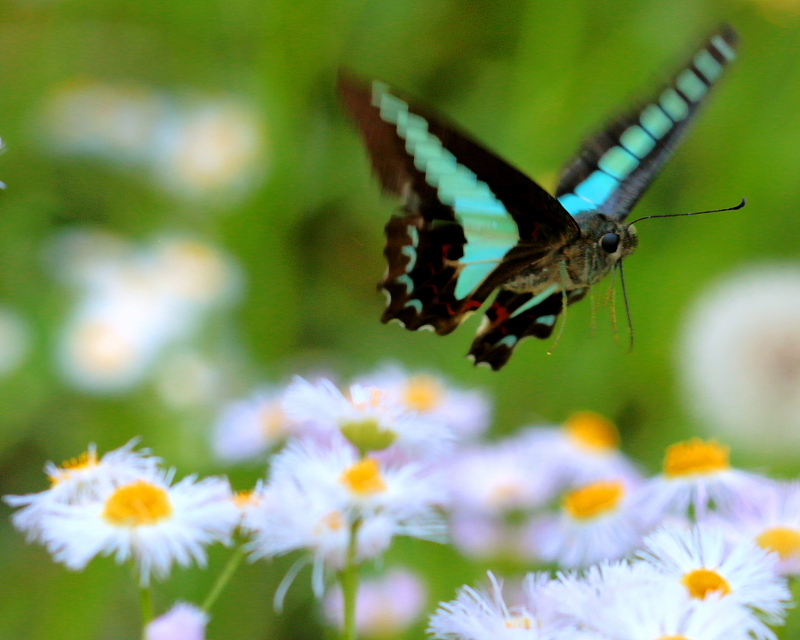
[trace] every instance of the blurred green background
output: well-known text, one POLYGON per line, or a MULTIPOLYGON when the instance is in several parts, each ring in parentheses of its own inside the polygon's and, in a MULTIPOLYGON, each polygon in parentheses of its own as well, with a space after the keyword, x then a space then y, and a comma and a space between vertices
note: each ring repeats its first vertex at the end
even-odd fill
MULTIPOLYGON (((796 258, 800 244, 800 3, 793 0, 664 1, 382 0, 227 1, 5 0, 0 5, 0 133, 8 148, 0 160, 0 177, 9 187, 0 194, 0 303, 13 307, 29 324, 32 349, 19 369, 0 380, 0 493, 36 492, 47 487, 42 465, 74 456, 95 441, 103 452, 138 435, 181 474, 229 471, 238 488, 249 488, 262 471, 257 465, 225 470, 212 460, 207 443, 214 405, 170 407, 147 381, 125 393, 100 395, 75 390, 58 372, 54 356, 58 335, 77 294, 55 279, 42 254, 60 231, 78 226, 106 230, 137 243, 169 231, 211 242, 240 264, 245 283, 240 303, 214 316, 194 338, 199 352, 226 362, 226 394, 246 394, 257 381, 282 382, 294 374, 325 370, 347 377, 365 373, 386 360, 443 373, 461 385, 485 387, 496 400, 496 435, 539 421, 559 421, 575 409, 594 408, 619 422, 626 449, 653 471, 666 444, 698 431, 681 398, 675 370, 676 338, 691 300, 719 275, 751 260, 796 258), (625 265, 637 344, 631 354, 619 304, 620 332, 616 340, 607 308, 600 307, 594 336, 587 302, 571 308, 566 329, 552 356, 549 343, 527 341, 501 373, 473 368, 464 357, 479 318, 445 338, 380 324, 383 226, 398 204, 380 195, 360 141, 339 106, 332 86, 340 64, 388 82, 446 114, 547 187, 583 140, 622 109, 650 95, 721 21, 730 21, 741 34, 741 56, 717 88, 689 136, 636 209, 635 217, 732 206, 746 195, 749 205, 742 211, 684 219, 646 222, 639 226, 640 249, 625 265), (254 111, 264 136, 254 175, 243 188, 191 196, 162 187, 143 164, 96 153, 63 153, 45 117, 59 91, 76 83, 141 87, 176 104, 200 96, 232 98, 254 111)), ((0 639, 135 638, 138 621, 137 595, 127 571, 104 558, 78 575, 59 566, 11 527, 5 505, 0 522, 0 639)), ((292 590, 283 616, 271 612, 272 593, 292 559, 247 566, 221 599, 210 627, 209 638, 305 638, 318 636, 306 574, 292 590)), ((456 585, 473 580, 483 570, 459 561, 452 549, 408 541, 390 554, 423 568, 433 581, 432 598, 450 598, 456 585)), ((162 608, 177 598, 200 600, 227 553, 215 548, 209 573, 182 570, 158 595, 162 608)), ((792 460, 755 460, 736 450, 735 463, 794 471, 792 460)))

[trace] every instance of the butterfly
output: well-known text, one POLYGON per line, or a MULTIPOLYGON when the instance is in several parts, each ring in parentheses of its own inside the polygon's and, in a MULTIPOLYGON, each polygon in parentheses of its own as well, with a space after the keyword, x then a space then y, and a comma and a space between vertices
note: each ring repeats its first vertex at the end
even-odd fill
POLYGON ((380 81, 370 85, 347 72, 340 72, 338 89, 343 102, 358 127, 383 190, 402 197, 402 213, 393 216, 385 227, 387 272, 380 286, 388 296, 382 322, 397 320, 409 330, 431 328, 441 335, 449 334, 497 290, 468 353, 476 364, 486 363, 496 371, 505 365, 523 337, 549 338, 564 307, 585 298, 589 290, 637 248, 636 230, 624 220, 672 153, 711 88, 736 56, 737 34, 726 25, 711 36, 668 85, 642 107, 623 116, 585 143, 578 155, 562 172, 554 195, 450 123, 396 94, 380 81))

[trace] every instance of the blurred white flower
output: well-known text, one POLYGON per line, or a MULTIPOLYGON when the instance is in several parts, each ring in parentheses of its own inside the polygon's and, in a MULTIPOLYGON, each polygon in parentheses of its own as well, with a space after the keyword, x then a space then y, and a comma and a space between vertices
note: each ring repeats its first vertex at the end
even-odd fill
POLYGON ((113 165, 146 171, 161 186, 176 195, 196 201, 217 192, 224 193, 228 202, 232 193, 245 193, 256 184, 257 168, 263 169, 266 153, 265 136, 259 115, 254 107, 240 98, 228 97, 212 97, 185 99, 160 93, 150 87, 85 81, 71 83, 54 90, 45 109, 45 142, 61 154, 85 156, 103 160, 113 165))
POLYGON ((446 480, 450 494, 449 502, 452 510, 458 512, 472 512, 498 516, 517 510, 527 511, 543 506, 557 495, 545 456, 540 455, 536 447, 528 446, 527 438, 513 437, 502 441, 457 450, 446 463, 446 480))
MULTIPOLYGON (((137 565, 142 585, 148 584, 152 576, 165 579, 174 561, 185 567, 193 562, 203 565, 206 558, 204 546, 218 540, 227 544, 241 516, 233 501, 227 480, 220 478, 208 478, 198 481, 192 475, 173 485, 173 473, 147 468, 133 474, 124 483, 114 476, 120 473, 120 467, 95 463, 85 467, 93 469, 91 491, 82 492, 79 498, 69 501, 41 498, 38 502, 28 501, 28 515, 15 519, 15 525, 28 532, 29 536, 43 543, 56 560, 75 570, 82 570, 95 555, 114 555, 119 563, 133 559, 137 565)), ((128 451, 121 468, 126 468, 135 453, 128 451)), ((84 469, 79 469, 81 474, 89 473, 84 469)))
POLYGON ((783 483, 775 482, 765 486, 763 490, 735 508, 725 516, 713 518, 713 523, 722 528, 729 540, 754 542, 764 549, 776 553, 778 557, 778 570, 785 575, 800 575, 800 482, 783 483))
POLYGON ((190 337, 212 309, 229 304, 235 300, 241 288, 240 274, 235 265, 217 249, 203 242, 172 236, 164 236, 141 248, 121 243, 109 247, 108 235, 72 232, 52 246, 53 269, 68 273, 67 280, 77 287, 81 297, 66 323, 59 343, 59 364, 66 378, 77 387, 88 391, 112 393, 128 390, 148 375, 167 346, 190 337), (92 250, 95 240, 100 245, 92 250))
POLYGON ((155 377, 156 389, 166 405, 176 409, 187 409, 193 407, 214 405, 218 402, 225 379, 225 370, 216 362, 193 349, 183 349, 168 355, 158 367, 155 377))
POLYGON ((491 410, 491 403, 485 393, 477 390, 464 390, 452 386, 440 377, 430 374, 407 374, 399 366, 384 366, 378 372, 356 379, 355 384, 365 387, 377 387, 392 401, 402 406, 409 411, 415 412, 425 417, 441 421, 451 429, 459 439, 474 439, 488 429, 491 410))
POLYGON ((701 600, 711 597, 722 598, 747 609, 763 619, 753 618, 748 630, 758 638, 774 638, 774 634, 765 624, 779 624, 785 619, 787 607, 791 604, 791 595, 786 582, 777 572, 776 555, 769 553, 750 540, 730 546, 718 528, 701 524, 690 529, 669 527, 660 529, 646 538, 640 557, 684 587, 691 597, 701 600))
MULTIPOLYGON (((356 625, 360 636, 372 638, 394 638, 419 619, 427 598, 427 591, 423 582, 417 575, 407 570, 394 568, 389 570, 380 578, 363 580, 360 585, 356 605, 356 625)), ((343 602, 341 588, 336 588, 327 595, 324 602, 325 615, 329 622, 341 627, 343 623, 343 602)))
POLYGON ((154 137, 160 122, 167 115, 167 105, 150 89, 142 86, 129 84, 116 84, 88 81, 70 82, 57 88, 51 95, 45 111, 45 130, 49 141, 62 153, 103 157, 115 163, 131 165, 143 162, 150 152, 154 137))
POLYGON ((256 112, 241 101, 228 100, 210 100, 183 111, 172 118, 163 122, 154 141, 154 165, 155 175, 166 188, 185 196, 196 198, 216 189, 229 189, 249 186, 255 177, 255 169, 263 157, 264 135, 256 112))
POLYGON ((189 603, 177 603, 166 613, 157 618, 148 624, 145 636, 145 640, 204 640, 206 626, 209 620, 209 616, 199 608, 189 603))
POLYGON ((800 267, 775 265, 750 268, 727 277, 699 300, 687 318, 678 354, 686 389, 694 410, 718 433, 751 449, 778 455, 800 446, 800 267))
POLYGON ((245 399, 231 402, 223 407, 217 420, 213 433, 212 448, 216 456, 221 460, 227 462, 235 462, 258 457, 276 445, 282 443, 293 431, 294 426, 283 410, 281 390, 273 389, 261 389, 245 399))
POLYGON ((570 416, 561 427, 532 427, 522 431, 519 438, 527 450, 537 454, 537 460, 547 467, 546 473, 550 478, 556 491, 595 480, 611 477, 628 477, 635 478, 639 475, 634 466, 619 449, 619 434, 614 423, 600 414, 590 411, 579 411, 570 416))
POLYGON ((285 392, 283 403, 285 413, 292 420, 300 424, 304 431, 325 436, 341 434, 355 446, 363 451, 383 451, 390 448, 409 453, 416 457, 430 457, 449 447, 454 436, 449 427, 440 421, 417 413, 396 402, 394 397, 379 387, 370 387, 353 384, 344 395, 330 380, 322 379, 311 383, 297 376, 285 392))
POLYGON ((30 349, 31 335, 29 324, 15 311, 3 305, 0 309, 0 376, 8 375, 16 370, 27 356, 30 349))
POLYGON ((668 446, 664 461, 662 473, 648 479, 637 492, 637 507, 644 522, 653 525, 668 516, 676 516, 680 518, 701 519, 712 509, 725 514, 739 503, 748 501, 752 496, 759 494, 767 480, 763 477, 733 468, 730 464, 728 447, 712 440, 706 441, 696 438, 668 446))
POLYGON ((634 488, 628 479, 617 478, 595 481, 572 489, 563 496, 559 514, 535 516, 528 532, 529 551, 531 555, 567 568, 582 567, 604 560, 614 560, 626 556, 636 549, 641 542, 645 528, 635 507, 635 500, 632 493, 634 488))

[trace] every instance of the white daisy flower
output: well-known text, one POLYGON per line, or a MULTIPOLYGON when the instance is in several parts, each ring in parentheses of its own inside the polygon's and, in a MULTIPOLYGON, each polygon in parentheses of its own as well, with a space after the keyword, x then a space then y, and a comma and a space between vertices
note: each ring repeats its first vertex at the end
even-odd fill
POLYGON ((495 556, 508 556, 517 557, 521 556, 517 531, 510 527, 504 518, 498 516, 459 510, 455 510, 450 514, 449 529, 450 538, 454 545, 463 553, 468 556, 479 559, 484 559, 495 556))
POLYGON ((381 451, 393 446, 418 454, 430 455, 440 452, 452 439, 453 435, 450 429, 440 421, 424 417, 401 406, 386 392, 380 388, 352 385, 345 396, 333 383, 324 378, 312 384, 297 376, 285 392, 283 404, 286 415, 292 420, 301 423, 310 431, 322 434, 340 433, 361 451, 381 451))
POLYGON ((415 463, 397 464, 386 464, 373 457, 362 458, 349 446, 341 442, 324 445, 310 439, 293 441, 280 453, 272 459, 272 465, 270 486, 278 486, 285 483, 291 483, 308 493, 330 496, 358 514, 366 515, 377 511, 395 514, 403 517, 432 512, 433 506, 444 503, 444 490, 438 474, 415 463))
POLYGON ((565 567, 581 567, 604 560, 616 560, 632 552, 641 543, 644 527, 635 508, 631 484, 622 478, 594 481, 573 489, 564 494, 559 514, 536 517, 532 523, 528 535, 530 554, 549 562, 556 562, 565 567))
POLYGON ((631 562, 626 561, 604 561, 580 571, 560 573, 557 579, 550 582, 547 587, 547 596, 554 604, 556 615, 564 620, 577 623, 584 627, 594 629, 599 615, 608 610, 619 600, 624 601, 635 593, 658 593, 665 585, 675 583, 667 578, 658 569, 646 562, 631 562))
POLYGON ((711 597, 701 600, 692 599, 681 586, 662 581, 658 589, 630 590, 623 593, 616 593, 609 603, 599 610, 587 611, 580 621, 607 638, 624 638, 628 640, 656 640, 666 638, 689 638, 693 640, 752 640, 748 630, 758 623, 747 610, 737 606, 725 598, 711 597))
POLYGON ((212 448, 217 457, 226 462, 236 462, 258 457, 285 440, 292 432, 294 426, 285 413, 283 409, 281 392, 275 389, 261 389, 247 398, 229 403, 222 408, 214 429, 212 448))
POLYGON ((450 385, 440 377, 429 374, 407 374, 398 366, 387 366, 377 373, 356 380, 356 384, 365 387, 377 387, 387 394, 391 400, 407 410, 428 418, 443 422, 461 439, 473 439, 485 432, 489 425, 491 404, 485 393, 477 390, 463 390, 450 385))
MULTIPOLYGON (((786 582, 777 572, 776 557, 752 542, 743 542, 733 545, 727 544, 722 532, 714 527, 699 525, 689 529, 661 529, 646 538, 640 557, 683 586, 692 598, 704 600, 713 594, 754 612, 770 624, 782 623, 792 598, 786 582)), ((753 617, 749 630, 759 638, 771 638, 775 635, 759 620, 753 617)))
POLYGON ((526 429, 520 436, 520 440, 524 439, 526 447, 539 454, 539 460, 548 465, 548 473, 557 487, 567 487, 603 478, 623 476, 639 477, 635 467, 619 449, 619 435, 614 423, 599 414, 589 411, 582 411, 574 414, 560 427, 543 428, 539 427, 526 429))
POLYGON ((502 515, 517 510, 527 511, 543 506, 556 495, 556 487, 548 462, 536 446, 531 446, 526 438, 515 437, 496 443, 457 450, 447 464, 445 474, 450 494, 450 504, 453 511, 458 512, 462 511, 492 515, 502 515))
POLYGON ((209 620, 209 616, 199 608, 189 603, 177 603, 166 613, 157 618, 148 624, 145 634, 145 640, 204 640, 206 626, 209 620))
POLYGON ((715 525, 722 527, 729 539, 736 541, 753 541, 764 549, 778 555, 778 570, 785 575, 800 575, 800 482, 784 483, 775 482, 769 485, 753 499, 735 509, 726 517, 717 517, 712 520, 715 525))
POLYGON ((173 562, 186 567, 193 561, 203 566, 206 558, 204 546, 216 541, 227 543, 240 518, 240 512, 234 505, 227 480, 220 478, 207 478, 198 482, 192 475, 172 486, 172 473, 153 472, 140 474, 136 480, 116 485, 106 482, 96 497, 72 503, 50 502, 39 516, 35 534, 57 561, 75 570, 82 570, 95 555, 114 555, 119 563, 132 559, 137 563, 142 585, 148 584, 152 575, 165 579, 173 562))
POLYGON ((502 593, 502 583, 489 572, 490 591, 479 590, 466 586, 460 589, 455 600, 440 604, 436 612, 431 616, 428 632, 435 638, 442 640, 546 640, 564 637, 578 637, 577 629, 556 618, 554 603, 546 596, 550 577, 545 574, 529 574, 524 585, 524 596, 521 603, 515 606, 506 605, 502 593))
MULTIPOLYGON (((356 607, 356 626, 360 636, 372 638, 394 638, 418 620, 421 615, 427 599, 427 590, 420 577, 408 570, 394 568, 379 578, 362 580, 359 588, 356 607)), ((341 588, 337 587, 326 596, 324 603, 325 616, 329 622, 339 627, 343 626, 343 601, 341 588)))
POLYGON ((444 525, 434 506, 442 501, 442 492, 436 479, 416 465, 386 466, 374 458, 359 458, 351 446, 341 441, 328 447, 309 440, 293 442, 273 459, 272 478, 264 490, 270 494, 264 508, 255 507, 246 526, 255 533, 251 547, 254 557, 280 555, 298 549, 310 549, 314 565, 313 584, 317 596, 324 592, 324 569, 343 569, 352 532, 356 530, 356 553, 358 562, 376 557, 386 550, 394 536, 403 535, 436 540, 443 539, 444 525))
POLYGON ((60 467, 51 462, 46 463, 45 470, 51 482, 51 487, 43 492, 18 496, 5 496, 4 500, 13 507, 23 507, 12 516, 12 520, 18 528, 27 532, 29 540, 41 540, 43 518, 51 505, 70 505, 98 499, 114 488, 156 472, 160 459, 150 455, 150 450, 133 451, 138 440, 134 439, 122 447, 109 452, 98 458, 96 446, 91 443, 86 452, 71 460, 64 462, 60 467))
POLYGON ((655 523, 667 515, 688 516, 698 519, 703 518, 711 508, 726 513, 749 495, 760 492, 766 480, 759 476, 732 468, 729 461, 729 448, 713 440, 707 441, 695 438, 677 443, 667 448, 662 473, 646 481, 638 493, 638 506, 645 521, 655 523))
POLYGON ((793 264, 750 266, 729 276, 704 295, 689 315, 678 352, 687 394, 697 414, 718 433, 750 450, 779 456, 794 451, 800 443, 800 268, 793 264))

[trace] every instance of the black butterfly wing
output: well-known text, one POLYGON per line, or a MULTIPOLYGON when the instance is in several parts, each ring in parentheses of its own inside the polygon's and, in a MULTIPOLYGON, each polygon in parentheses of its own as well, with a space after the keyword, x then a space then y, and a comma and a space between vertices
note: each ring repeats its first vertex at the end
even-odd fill
POLYGON ((524 338, 532 336, 543 340, 551 336, 558 317, 562 311, 565 298, 568 305, 577 302, 588 294, 588 287, 571 290, 565 294, 554 285, 537 295, 530 293, 518 293, 502 288, 486 312, 484 322, 472 344, 469 354, 476 364, 486 363, 494 370, 498 370, 505 365, 516 347, 524 338))
POLYGON ((478 308, 491 292, 522 268, 538 262, 579 235, 578 225, 557 200, 528 177, 440 118, 393 94, 383 83, 366 84, 343 72, 339 79, 339 90, 366 143, 373 166, 385 190, 403 198, 405 215, 394 216, 386 226, 388 272, 381 286, 390 296, 382 321, 399 320, 410 330, 429 325, 442 335, 451 331, 471 312, 478 308))
POLYGON ((556 195, 563 206, 574 216, 597 211, 618 219, 624 219, 656 176, 661 167, 671 155, 711 88, 721 76, 725 68, 736 56, 737 37, 732 28, 726 26, 710 38, 662 92, 642 108, 620 119, 584 145, 579 155, 565 170, 560 180, 556 195))

